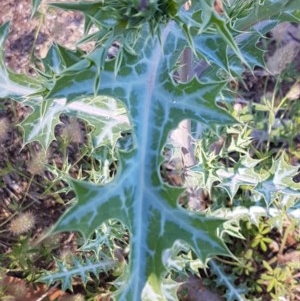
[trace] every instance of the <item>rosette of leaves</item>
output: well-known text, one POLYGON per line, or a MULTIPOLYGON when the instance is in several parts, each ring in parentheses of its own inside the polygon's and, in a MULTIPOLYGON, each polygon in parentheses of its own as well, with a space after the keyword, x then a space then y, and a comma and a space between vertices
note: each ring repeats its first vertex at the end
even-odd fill
MULTIPOLYGON (((60 219, 51 232, 78 230, 87 239, 99 225, 108 219, 117 219, 127 226, 130 236, 130 253, 123 275, 116 281, 115 300, 176 300, 176 283, 165 279, 167 266, 171 266, 167 251, 178 241, 185 241, 204 264, 216 254, 231 256, 218 230, 224 220, 188 211, 180 207, 178 199, 183 189, 168 186, 161 178, 160 167, 163 160, 162 153, 170 131, 184 119, 194 119, 208 127, 236 123, 231 116, 217 105, 224 87, 235 76, 239 76, 244 68, 243 63, 252 68, 256 65, 263 66, 263 53, 256 48, 256 41, 280 21, 297 19, 297 1, 268 1, 252 2, 244 10, 255 11, 254 15, 234 12, 234 7, 239 1, 233 1, 232 6, 225 6, 225 15, 215 12, 213 0, 193 1, 188 11, 182 8, 183 1, 103 1, 90 2, 56 3, 51 5, 60 8, 80 11, 84 14, 86 35, 82 42, 96 40, 96 49, 88 55, 72 52, 58 46, 53 46, 44 62, 46 73, 41 73, 42 86, 31 98, 27 96, 31 101, 38 95, 43 98, 43 117, 52 109, 51 105, 63 102, 58 112, 77 102, 88 101, 92 108, 95 95, 114 100, 127 111, 134 146, 129 150, 117 149, 118 169, 115 178, 108 184, 101 186, 81 181, 72 181, 78 200, 60 219), (191 48, 196 62, 204 61, 208 63, 200 78, 194 77, 186 83, 176 81, 176 72, 180 72, 180 58, 185 48, 191 48), (114 42, 119 42, 120 48, 114 59, 107 60, 108 50, 114 42), (99 30, 88 36, 88 32, 93 24, 99 30)), ((40 279, 50 284, 54 275, 47 275, 40 279)), ((124 128, 118 126, 115 137, 109 142, 114 142, 124 128)), ((97 117, 101 120, 110 119, 110 114, 97 117)), ((76 106, 76 112, 80 112, 83 106, 76 106)), ((36 8, 40 1, 33 1, 36 8)), ((96 147, 104 141, 98 141, 96 147)))

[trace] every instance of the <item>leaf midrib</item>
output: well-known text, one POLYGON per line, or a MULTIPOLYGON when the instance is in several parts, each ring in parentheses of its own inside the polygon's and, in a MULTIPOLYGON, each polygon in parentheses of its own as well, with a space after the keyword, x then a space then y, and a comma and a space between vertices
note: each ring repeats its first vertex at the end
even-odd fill
MULTIPOLYGON (((131 273, 134 275, 140 275, 144 271, 145 261, 145 250, 144 246, 147 235, 144 231, 145 222, 148 224, 149 220, 145 221, 142 220, 144 210, 149 211, 149 204, 145 200, 145 196, 149 188, 147 184, 150 179, 147 175, 151 174, 144 169, 148 167, 146 163, 149 159, 149 147, 153 138, 153 120, 150 119, 153 118, 152 113, 155 107, 154 99, 156 84, 156 79, 160 64, 163 57, 163 50, 162 46, 168 35, 170 30, 171 24, 169 23, 163 32, 162 37, 162 45, 155 40, 155 47, 151 55, 148 59, 150 68, 147 73, 145 85, 146 87, 143 100, 142 112, 139 113, 140 118, 138 119, 141 123, 143 127, 138 136, 137 155, 139 164, 134 163, 137 170, 138 180, 140 185, 137 186, 137 190, 135 198, 136 211, 135 224, 136 222, 135 243, 133 247, 136 247, 135 257, 134 259, 136 272, 131 273)), ((139 285, 134 285, 134 296, 138 296, 140 292, 139 285)))

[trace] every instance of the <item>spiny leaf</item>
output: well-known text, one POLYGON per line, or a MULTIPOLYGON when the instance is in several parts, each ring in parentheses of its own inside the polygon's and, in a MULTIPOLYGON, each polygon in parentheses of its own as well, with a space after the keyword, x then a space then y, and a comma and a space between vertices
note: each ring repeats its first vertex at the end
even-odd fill
MULTIPOLYGON (((78 230, 87 238, 99 224, 110 218, 117 218, 129 228, 131 248, 128 268, 119 282, 120 286, 116 294, 117 300, 140 300, 141 296, 146 300, 166 300, 166 295, 161 283, 166 271, 162 258, 164 251, 171 248, 179 239, 188 243, 203 263, 214 254, 229 254, 221 239, 216 232, 217 228, 222 225, 222 221, 185 211, 179 207, 178 200, 181 190, 169 187, 162 182, 159 169, 162 159, 160 155, 166 142, 168 134, 183 118, 191 118, 209 125, 216 123, 221 124, 235 122, 215 104, 216 96, 226 82, 221 80, 199 82, 195 77, 187 84, 175 84, 172 73, 184 48, 188 45, 180 26, 171 21, 162 34, 161 39, 151 39, 146 35, 147 27, 140 29, 140 34, 133 38, 132 52, 124 51, 122 61, 118 63, 120 69, 116 74, 114 61, 106 61, 99 74, 100 63, 96 61, 97 55, 86 56, 87 61, 79 64, 87 66, 83 71, 78 64, 71 67, 76 73, 72 73, 67 69, 58 77, 48 95, 49 99, 65 97, 69 100, 85 95, 99 94, 117 98, 123 102, 128 110, 134 131, 134 149, 128 152, 119 152, 119 162, 118 173, 112 182, 103 187, 81 182, 72 182, 79 201, 63 215, 53 231, 78 230), (95 85, 95 74, 101 75, 99 84, 95 85)), ((255 186, 254 175, 250 176, 251 183, 255 186)), ((212 54, 212 63, 218 65, 217 61, 212 54)), ((224 63, 222 67, 228 69, 229 65, 222 59, 224 63)), ((237 188, 233 188, 232 195, 234 194, 237 188)), ((190 36, 195 39, 195 33, 190 36)))
POLYGON ((255 166, 260 161, 252 162, 252 168, 248 168, 249 162, 242 159, 241 164, 247 164, 247 166, 240 166, 236 169, 232 168, 218 170, 217 174, 221 182, 218 186, 224 188, 232 199, 235 195, 238 189, 243 185, 251 186, 254 193, 255 191, 262 195, 267 205, 270 206, 274 199, 277 193, 284 193, 288 195, 300 195, 300 184, 293 181, 293 177, 297 174, 298 167, 294 167, 287 164, 284 160, 284 155, 281 155, 279 159, 273 162, 271 169, 267 171, 262 170, 258 172, 255 171, 255 166))
POLYGON ((209 213, 209 215, 216 217, 222 218, 226 218, 227 220, 232 222, 247 219, 252 223, 258 226, 260 222, 261 217, 268 217, 270 222, 278 228, 282 228, 284 220, 282 217, 285 214, 294 219, 299 221, 300 215, 299 202, 299 198, 292 196, 287 196, 283 195, 278 202, 280 207, 270 206, 268 209, 264 206, 254 205, 250 207, 239 206, 235 206, 232 208, 221 208, 209 213), (288 198, 289 203, 285 202, 288 198))
MULTIPOLYGON (((61 98, 67 100, 67 107, 77 101, 98 95, 120 100, 127 109, 133 132, 134 147, 127 152, 118 151, 118 171, 113 181, 103 187, 83 182, 73 181, 73 186, 79 201, 65 213, 52 231, 78 230, 87 238, 103 222, 109 219, 118 219, 128 228, 130 236, 130 248, 129 264, 123 275, 118 279, 119 285, 115 295, 117 300, 175 300, 174 289, 169 290, 162 284, 166 274, 165 251, 182 241, 188 244, 203 263, 216 254, 230 255, 219 233, 224 220, 187 211, 179 206, 178 199, 183 190, 170 187, 161 179, 160 166, 163 160, 161 155, 170 132, 185 118, 194 119, 207 125, 235 123, 235 120, 216 104, 216 99, 228 80, 220 71, 221 68, 231 75, 231 70, 240 75, 243 69, 241 63, 234 58, 242 59, 244 54, 240 52, 236 38, 244 25, 239 22, 243 19, 249 28, 256 23, 252 15, 250 20, 241 18, 232 21, 217 17, 212 10, 213 0, 193 1, 190 18, 195 20, 194 24, 185 26, 183 31, 180 6, 184 1, 160 1, 171 11, 156 9, 157 1, 153 1, 144 14, 136 7, 139 1, 101 1, 90 3, 77 3, 86 15, 86 32, 94 23, 100 30, 94 36, 102 46, 81 60, 72 62, 65 70, 59 66, 59 74, 44 84, 48 90, 47 99, 39 104, 43 116, 39 133, 44 134, 46 110, 42 107, 50 108, 52 103, 59 104, 61 98), (196 77, 187 83, 175 83, 174 70, 184 49, 191 45, 198 59, 206 58, 211 65, 199 82, 196 77), (122 46, 122 59, 107 61, 106 54, 112 42, 119 39, 122 46), (201 47, 196 43, 199 33, 206 34, 203 40, 206 50, 201 53, 201 47), (224 53, 213 49, 216 41, 220 42, 220 47, 224 53), (109 8, 109 3, 112 3, 111 15, 105 12, 104 5, 109 8), (218 33, 218 38, 212 41, 204 40, 218 33), (233 51, 228 51, 227 42, 233 51), (191 40, 187 44, 186 36, 191 40)), ((255 169, 251 170, 250 175, 246 173, 246 168, 237 168, 242 177, 233 170, 228 171, 236 181, 234 186, 227 182, 227 187, 233 197, 237 188, 244 182, 257 184, 255 169)), ((275 179, 275 185, 285 189, 290 182, 285 179, 275 179)), ((51 123, 46 132, 45 146, 52 139, 53 127, 51 123)), ((257 7, 256 14, 262 19, 269 18, 268 12, 257 7)), ((71 277, 65 278, 67 271, 55 275, 68 281, 71 277)), ((88 274, 83 273, 82 276, 85 281, 88 274)), ((263 180, 270 178, 264 174, 263 180)), ((55 280, 48 278, 49 283, 55 280)))
POLYGON ((52 44, 47 53, 46 57, 41 60, 41 62, 43 65, 44 70, 43 74, 48 77, 54 74, 58 74, 62 72, 65 68, 69 67, 80 61, 84 54, 81 50, 72 51, 58 44, 52 44))
POLYGON ((298 166, 292 166, 286 163, 284 159, 284 154, 278 160, 274 161, 268 175, 261 181, 258 184, 255 188, 255 192, 256 191, 262 194, 268 206, 274 201, 275 196, 278 192, 293 196, 296 195, 300 196, 300 183, 296 183, 293 178, 298 172, 298 166))
MULTIPOLYGON (((249 208, 241 206, 236 206, 232 208, 221 208, 214 211, 209 214, 216 217, 223 217, 230 221, 238 221, 247 218, 252 223, 258 226, 259 222, 259 221, 262 216, 267 216, 270 214, 265 207, 260 206, 256 206, 254 205, 249 208)), ((279 213, 278 209, 277 211, 273 213, 279 215, 279 213)))
MULTIPOLYGON (((163 182, 160 175, 161 154, 170 131, 184 118, 193 118, 209 125, 215 123, 231 123, 235 120, 215 104, 216 96, 225 83, 221 81, 202 84, 195 78, 188 84, 174 84, 173 78, 169 76, 168 66, 172 66, 171 62, 176 62, 180 55, 178 48, 182 35, 177 34, 179 28, 172 22, 162 35, 163 50, 158 39, 149 40, 146 36, 147 44, 140 39, 139 56, 124 53, 124 57, 117 75, 115 77, 113 62, 107 62, 101 74, 101 81, 97 94, 118 98, 126 105, 134 131, 134 148, 128 152, 119 152, 118 158, 119 162, 117 174, 113 181, 104 186, 97 186, 90 183, 73 181, 73 186, 79 201, 63 215, 53 231, 78 230, 87 238, 103 222, 111 218, 119 220, 127 226, 130 234, 130 254, 128 270, 125 271, 124 279, 116 295, 118 300, 141 300, 141 295, 146 300, 167 300, 162 283, 166 270, 162 258, 165 250, 171 248, 178 240, 187 242, 203 262, 215 254, 230 254, 216 231, 223 221, 219 219, 211 219, 199 214, 191 213, 179 207, 178 200, 182 190, 170 187, 163 182)), ((80 95, 94 94, 94 75, 97 69, 94 65, 72 76, 68 76, 68 70, 58 78, 49 94, 49 98, 58 98, 65 97, 74 99, 80 95)), ((185 48, 183 44, 179 49, 185 48)))
POLYGON ((94 252, 94 254, 98 256, 99 253, 105 248, 109 247, 109 250, 113 250, 115 246, 115 242, 116 240, 120 241, 124 241, 124 236, 127 231, 123 224, 118 221, 114 220, 109 220, 108 222, 102 223, 100 227, 97 228, 93 234, 93 238, 86 241, 82 238, 78 240, 80 245, 79 251, 84 252, 94 252))
POLYGON ((252 2, 248 9, 249 9, 249 13, 244 15, 240 18, 235 21, 235 28, 244 31, 248 29, 262 21, 267 20, 271 20, 280 22, 289 21, 295 21, 299 22, 299 9, 299 0, 275 0, 271 1, 264 1, 261 4, 260 1, 250 1, 252 2))
POLYGON ((247 293, 248 289, 246 285, 244 284, 239 284, 238 287, 235 283, 236 279, 231 275, 227 273, 224 272, 221 265, 218 265, 216 261, 215 260, 211 260, 209 264, 210 267, 215 276, 217 276, 216 282, 218 286, 225 286, 226 290, 226 292, 224 296, 226 300, 239 301, 244 301, 248 300, 245 295, 247 293))
POLYGON ((47 149, 52 141, 55 139, 54 133, 54 129, 56 125, 60 123, 59 116, 62 110, 61 106, 54 103, 51 100, 41 101, 36 100, 31 102, 32 106, 32 112, 28 116, 21 124, 24 131, 24 142, 27 143, 34 141, 40 142, 44 149, 47 149))
POLYGON ((72 282, 74 277, 79 276, 85 286, 90 277, 90 273, 97 277, 100 272, 107 272, 112 269, 116 267, 116 262, 113 260, 102 254, 102 259, 100 256, 89 258, 87 258, 83 261, 80 257, 72 256, 68 259, 68 263, 58 259, 55 259, 57 269, 54 273, 45 271, 43 275, 39 278, 39 281, 45 283, 49 286, 54 283, 58 281, 62 283, 62 289, 65 290, 69 289, 73 290, 72 286, 72 282))
POLYGON ((214 16, 212 21, 220 34, 222 38, 226 43, 233 51, 238 59, 246 65, 246 66, 251 67, 249 66, 248 65, 248 61, 246 61, 241 51, 233 37, 233 36, 228 27, 228 24, 227 27, 224 20, 221 20, 215 16, 214 16))
POLYGON ((27 143, 34 141, 38 141, 46 149, 55 138, 54 133, 55 126, 61 122, 59 118, 62 113, 69 113, 87 121, 93 128, 93 144, 95 148, 104 145, 106 145, 114 148, 117 141, 121 136, 121 132, 127 132, 131 130, 126 112, 123 106, 118 102, 111 98, 98 96, 95 97, 85 97, 73 102, 68 103, 63 99, 39 101, 37 100, 28 100, 26 104, 32 107, 32 111, 27 118, 23 121, 21 125, 24 131, 24 141, 27 143))
POLYGON ((221 182, 218 186, 224 188, 232 200, 235 195, 240 187, 240 186, 245 185, 250 185, 254 187, 259 181, 257 172, 256 174, 253 169, 245 168, 246 167, 241 167, 236 170, 233 169, 235 168, 221 169, 217 170, 217 174, 221 182))

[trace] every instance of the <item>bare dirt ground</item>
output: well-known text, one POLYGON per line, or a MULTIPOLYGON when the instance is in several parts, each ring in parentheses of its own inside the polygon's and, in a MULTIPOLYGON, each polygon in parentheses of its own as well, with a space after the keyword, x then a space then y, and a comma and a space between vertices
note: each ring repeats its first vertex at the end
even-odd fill
MULTIPOLYGON (((83 32, 83 17, 81 13, 75 12, 69 12, 53 9, 48 10, 47 15, 41 14, 33 18, 31 16, 31 0, 1 0, 1 7, 0 24, 10 21, 11 31, 5 45, 5 58, 8 66, 13 70, 17 72, 24 71, 30 72, 30 57, 33 51, 39 57, 45 56, 51 43, 55 42, 70 48, 74 49, 74 43, 79 40, 83 32)), ((46 11, 43 5, 40 10, 43 14, 46 11)), ((43 1, 44 5, 48 2, 43 1)))
MULTIPOLYGON (((18 73, 23 72, 30 73, 34 73, 32 64, 30 60, 33 53, 38 57, 44 57, 52 42, 59 43, 67 47, 74 48, 75 41, 79 40, 82 35, 83 29, 83 16, 79 13, 51 9, 47 15, 39 15, 34 18, 31 17, 31 0, 1 0, 1 6, 0 25, 10 21, 10 32, 5 44, 5 62, 10 69, 18 73)), ((29 147, 23 148, 23 142, 21 130, 15 126, 22 121, 26 115, 29 109, 22 106, 13 104, 8 100, 0 112, 2 129, 3 135, 0 139, 2 146, 0 157, 2 168, 10 161, 15 166, 23 169, 20 173, 25 172, 32 176, 37 177, 36 183, 40 182, 38 177, 49 178, 49 182, 53 180, 50 174, 44 175, 43 167, 40 171, 31 168, 35 165, 32 159, 36 156, 44 164, 46 159, 49 161, 55 161, 58 166, 62 165, 61 158, 58 150, 55 149, 55 142, 46 158, 42 158, 40 146, 34 144, 29 147), (7 129, 5 134, 3 128, 7 129)), ((35 191, 30 195, 41 196, 41 188, 34 184, 26 188, 26 184, 19 179, 24 175, 16 175, 13 179, 10 174, 3 176, 5 185, 9 188, 18 200, 24 189, 32 189, 35 185, 35 191)), ((62 122, 69 123, 68 119, 63 117, 62 122)), ((77 124, 79 132, 81 130, 81 126, 77 124)), ((56 133, 61 133, 61 127, 56 133)), ((4 191, 0 187, 0 193, 4 191)), ((40 11, 44 12, 43 6, 40 11)), ((26 196, 31 194, 27 191, 26 196)))

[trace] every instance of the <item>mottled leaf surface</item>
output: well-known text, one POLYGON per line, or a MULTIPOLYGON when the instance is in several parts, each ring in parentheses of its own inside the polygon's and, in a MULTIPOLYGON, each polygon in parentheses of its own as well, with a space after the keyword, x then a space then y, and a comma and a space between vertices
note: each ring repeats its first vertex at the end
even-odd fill
MULTIPOLYGON (((298 17, 290 12, 295 7, 295 1, 283 1, 288 11, 277 1, 260 1, 259 5, 249 5, 255 9, 254 14, 239 15, 239 11, 232 19, 215 13, 212 0, 193 1, 189 12, 179 8, 185 1, 160 1, 169 14, 162 15, 155 5, 159 2, 151 1, 144 13, 136 10, 135 1, 130 1, 124 6, 124 1, 103 1, 92 2, 58 3, 52 6, 82 11, 85 15, 85 32, 94 24, 99 30, 91 36, 97 40, 99 47, 89 54, 72 53, 53 45, 43 63, 54 65, 46 69, 44 85, 41 95, 46 97, 42 102, 30 103, 34 111, 23 125, 27 132, 26 141, 39 140, 46 147, 53 138, 53 130, 62 110, 74 110, 87 116, 95 109, 90 120, 99 120, 99 124, 95 123, 96 146, 103 141, 114 141, 123 130, 130 129, 134 146, 128 151, 118 151, 118 167, 116 176, 110 183, 100 186, 85 182, 72 181, 78 200, 60 219, 53 229, 53 233, 63 231, 80 231, 87 239, 99 225, 109 219, 119 220, 128 228, 130 237, 129 263, 123 274, 116 282, 117 289, 114 295, 115 299, 123 301, 158 300, 176 300, 176 284, 165 277, 167 268, 172 266, 169 250, 175 245, 189 245, 203 263, 216 254, 230 255, 219 232, 224 220, 213 216, 208 216, 183 209, 177 202, 182 190, 167 185, 161 178, 160 167, 163 160, 162 153, 169 134, 184 118, 193 119, 208 126, 229 124, 237 122, 215 103, 226 83, 234 76, 240 76, 245 64, 252 68, 264 64, 262 53, 255 45, 256 40, 276 23, 255 27, 257 22, 269 19, 270 13, 267 9, 267 2, 274 8, 276 20, 281 21, 298 17), (196 75, 187 83, 176 82, 180 70, 179 59, 185 47, 191 47, 197 61, 205 60, 208 66, 199 79, 196 75), (117 124, 115 133, 101 137, 109 121, 119 120, 118 109, 123 117, 121 124, 117 124), (120 50, 114 59, 107 60, 108 51, 114 41, 120 41, 120 50), (248 30, 247 36, 242 36, 241 30, 248 30), (105 101, 96 106, 98 97, 105 101), (119 4, 126 14, 126 18, 121 14, 119 4), (143 24, 148 12, 152 16, 143 24), (106 9, 115 4, 116 9, 106 9)), ((244 174, 241 169, 221 171, 217 176, 228 180, 223 186, 233 197, 242 181, 254 186, 258 183, 254 178, 255 174, 244 174)), ((262 180, 271 180, 275 188, 286 189, 291 175, 286 171, 283 178, 266 177, 262 180)), ((1 88, 10 83, 10 75, 4 72, 1 88)), ((60 265, 59 278, 66 279, 68 272, 60 265)), ((233 287, 228 296, 233 297, 242 293, 233 287)), ((49 284, 58 279, 53 275, 43 279, 49 284)), ((278 164, 275 168, 285 171, 285 164, 278 164)), ((10 89, 4 89, 4 96, 11 96, 10 89)), ((81 265, 76 265, 80 275, 81 265)), ((32 92, 20 91, 20 95, 32 92)))
MULTIPOLYGON (((112 182, 104 186, 98 186, 83 182, 73 182, 78 201, 59 221, 53 231, 77 230, 88 237, 100 223, 112 218, 122 221, 130 230, 131 244, 130 257, 128 269, 125 273, 124 282, 116 293, 117 300, 141 300, 141 296, 146 300, 166 300, 162 279, 168 258, 163 259, 164 251, 180 240, 187 242, 204 262, 210 257, 216 254, 229 254, 217 231, 218 227, 224 222, 220 219, 208 218, 203 215, 193 213, 181 208, 178 204, 178 197, 182 191, 168 186, 162 180, 160 174, 161 154, 169 133, 183 118, 192 118, 207 124, 221 123, 220 124, 235 122, 232 118, 215 104, 216 96, 225 84, 221 81, 203 84, 194 78, 189 84, 175 84, 170 71, 171 62, 177 62, 184 45, 182 36, 177 34, 180 30, 175 23, 171 22, 164 32, 162 38, 163 45, 156 39, 140 39, 140 54, 136 56, 126 53, 116 77, 113 62, 107 62, 101 74, 98 94, 119 99, 126 105, 133 128, 134 146, 131 151, 119 153, 119 166, 117 175, 112 182)), ((66 97, 70 99, 94 93, 96 66, 91 64, 90 68, 80 71, 74 76, 65 75, 58 79, 48 95, 50 99, 66 97)))
POLYGON ((55 138, 54 132, 55 126, 60 123, 60 114, 65 113, 75 116, 87 121, 92 126, 93 146, 96 148, 105 145, 110 147, 114 147, 122 132, 129 132, 131 128, 124 105, 112 98, 104 96, 90 96, 88 97, 83 97, 75 101, 67 103, 65 99, 51 99, 40 101, 35 99, 31 100, 27 100, 26 104, 32 108, 32 111, 27 118, 23 121, 21 125, 24 131, 24 139, 26 143, 34 141, 39 141, 46 150, 50 144, 55 138))

